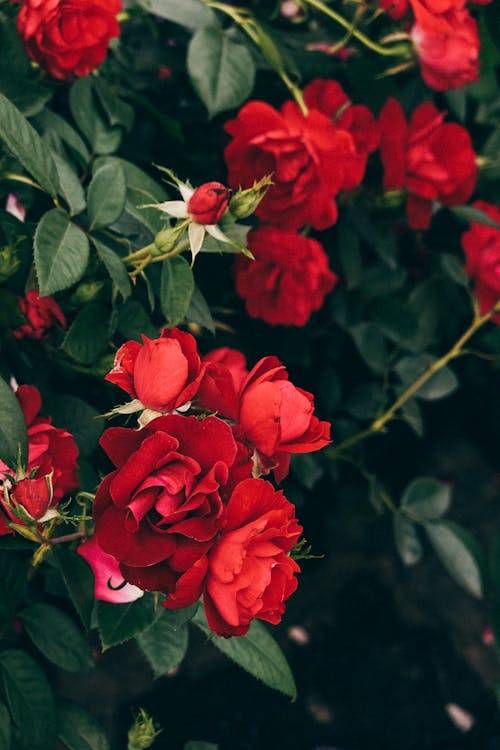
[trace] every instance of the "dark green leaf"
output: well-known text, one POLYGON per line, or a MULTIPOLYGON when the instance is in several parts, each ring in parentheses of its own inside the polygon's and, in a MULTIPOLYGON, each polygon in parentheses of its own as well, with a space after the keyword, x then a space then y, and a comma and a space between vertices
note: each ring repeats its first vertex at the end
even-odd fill
POLYGON ((141 598, 128 604, 118 604, 98 601, 96 607, 98 628, 104 650, 137 636, 149 627, 155 619, 155 603, 153 595, 147 593, 141 598))
POLYGON ((51 414, 54 425, 67 430, 73 435, 82 456, 88 456, 95 450, 104 427, 104 421, 97 410, 80 398, 72 395, 56 395, 44 402, 47 412, 51 414))
POLYGON ((126 198, 126 184, 124 174, 119 164, 109 164, 98 169, 94 174, 89 186, 87 198, 88 205, 87 207, 91 230, 108 227, 118 220, 124 210, 126 198))
POLYGON ((450 575, 455 581, 475 597, 481 598, 483 593, 482 572, 482 551, 473 537, 461 527, 450 521, 425 523, 424 527, 433 548, 450 575))
POLYGON ((210 118, 218 113, 238 106, 249 97, 253 89, 255 74, 255 66, 252 56, 246 47, 231 40, 227 33, 215 27, 201 29, 194 34, 188 46, 187 66, 191 81, 197 93, 207 108, 210 118))
POLYGON ((439 254, 439 262, 441 267, 445 274, 457 284, 461 286, 468 287, 469 285, 469 280, 467 275, 464 270, 463 263, 455 256, 448 253, 439 254))
POLYGON ((91 569, 85 560, 67 546, 61 545, 57 545, 54 552, 58 565, 72 602, 85 628, 89 631, 94 603, 94 578, 91 569))
POLYGON ((131 284, 126 267, 119 256, 115 252, 99 241, 92 237, 92 241, 96 248, 97 254, 104 265, 112 280, 116 285, 124 300, 128 298, 132 292, 131 284))
POLYGON ((413 480, 404 490, 401 500, 401 508, 414 519, 418 521, 427 521, 434 520, 442 516, 449 509, 451 498, 451 490, 448 485, 431 477, 420 477, 413 480))
POLYGON ((291 466, 292 472, 297 478, 302 486, 311 491, 324 473, 323 467, 317 457, 312 454, 303 453, 292 455, 291 466))
POLYGON ((46 603, 38 603, 30 606, 23 610, 19 616, 23 623, 26 632, 34 644, 47 659, 66 671, 75 672, 86 671, 92 667, 92 658, 89 644, 76 624, 69 616, 56 608, 46 603))
POLYGON ((58 736, 62 743, 70 750, 109 750, 109 744, 102 728, 98 722, 80 706, 74 703, 67 701, 62 701, 59 707, 59 727, 58 736))
POLYGON ((496 594, 500 595, 500 533, 496 533, 493 538, 491 545, 489 559, 491 581, 496 594))
POLYGON ((99 104, 96 98, 94 90, 94 83, 91 76, 78 79, 72 86, 70 92, 70 107, 73 118, 91 146, 93 151, 98 154, 107 154, 112 153, 119 147, 121 140, 121 129, 117 127, 112 127, 107 124, 99 108, 99 104))
POLYGON ((143 306, 135 300, 129 299, 119 307, 117 329, 125 339, 133 339, 141 342, 141 334, 144 334, 151 338, 156 338, 158 335, 158 331, 151 321, 143 306))
POLYGON ((17 650, 7 650, 0 653, 0 668, 5 695, 12 719, 19 732, 23 745, 30 750, 54 750, 56 738, 56 722, 54 698, 49 684, 43 672, 35 661, 27 653, 17 650))
POLYGON ((198 740, 192 740, 184 745, 184 750, 218 750, 219 746, 216 744, 202 741, 198 740))
POLYGON ((186 652, 188 643, 188 632, 186 623, 177 628, 176 619, 165 609, 158 619, 148 628, 141 633, 137 638, 138 645, 148 662, 153 672, 155 678, 163 675, 181 662, 186 652))
POLYGON ((500 229, 500 224, 498 223, 485 212, 472 206, 462 205, 464 206, 454 206, 449 209, 455 216, 465 223, 476 223, 498 229, 500 229))
POLYGON ((66 202, 73 215, 77 214, 83 211, 86 207, 85 194, 83 188, 77 175, 68 162, 56 153, 54 153, 53 157, 56 164, 60 185, 59 192, 66 202))
POLYGON ((268 686, 281 692, 295 700, 297 696, 296 685, 288 663, 281 649, 262 623, 257 620, 253 621, 246 636, 237 636, 226 639, 216 636, 208 627, 203 613, 200 609, 192 622, 210 638, 214 645, 234 662, 268 686))
POLYGON ((419 562, 422 554, 422 546, 415 528, 412 524, 399 513, 393 513, 393 525, 395 542, 397 550, 403 562, 407 566, 411 566, 419 562))
POLYGON ((193 30, 217 25, 217 20, 214 12, 203 3, 202 0, 173 0, 139 0, 140 5, 152 13, 156 15, 184 26, 193 30))
POLYGON ((166 260, 162 264, 161 287, 160 299, 162 311, 169 325, 174 326, 181 322, 186 316, 188 311, 194 289, 194 280, 192 270, 188 262, 183 258, 179 256, 166 260))
POLYGON ((59 181, 56 166, 49 149, 44 141, 20 112, 4 95, 0 93, 0 137, 5 143, 9 151, 11 151, 32 176, 50 195, 54 196, 58 193, 59 181))
POLYGON ((388 354, 386 341, 378 326, 370 322, 364 322, 350 328, 349 331, 353 338, 360 355, 371 369, 378 373, 383 374, 386 370, 388 366, 388 354))
POLYGON ((18 401, 9 385, 0 377, 0 409, 2 416, 0 423, 0 459, 9 466, 15 469, 17 465, 17 461, 20 456, 21 462, 25 467, 28 455, 28 444, 26 424, 24 416, 18 401))
POLYGON ((198 324, 204 327, 213 334, 215 334, 215 325, 210 310, 206 301, 199 288, 195 285, 194 288, 186 315, 187 320, 198 324))
POLYGON ((343 221, 338 226, 337 242, 338 246, 339 258, 343 273, 345 277, 347 289, 351 290, 357 287, 361 279, 363 268, 363 263, 360 251, 360 245, 359 238, 349 222, 343 221))
POLYGON ((411 398, 406 401, 401 408, 401 416, 407 423, 418 437, 423 437, 424 433, 424 424, 421 409, 416 399, 411 398))
POLYGON ((459 121, 463 123, 465 120, 467 108, 466 105, 466 92, 463 87, 459 89, 451 89, 444 92, 444 95, 452 112, 459 121))
POLYGON ((43 216, 36 229, 34 240, 34 253, 35 265, 39 282, 41 296, 47 296, 71 286, 81 278, 87 266, 89 255, 89 245, 87 237, 81 229, 71 222, 67 212, 59 208, 54 208, 43 216))
POLYGON ((378 299, 371 304, 369 309, 372 320, 378 324, 386 336, 397 344, 411 348, 418 329, 416 314, 404 303, 396 298, 386 296, 378 299))
POLYGON ((90 160, 90 154, 83 140, 80 136, 67 122, 64 118, 52 111, 45 109, 36 119, 41 125, 46 133, 55 133, 64 143, 69 148, 70 152, 78 158, 83 165, 87 164, 90 160))
POLYGON ((65 336, 62 346, 63 350, 76 361, 86 365, 92 364, 106 351, 110 335, 109 324, 109 311, 107 306, 98 302, 93 302, 84 306, 79 312, 65 336))
POLYGON ((11 724, 9 714, 5 704, 0 702, 0 747, 3 750, 11 750, 11 724))
POLYGON ((386 394, 381 384, 373 382, 362 382, 354 388, 346 402, 345 407, 350 414, 358 419, 367 420, 376 417, 386 400, 386 394))
POLYGON ((7 622, 11 619, 24 595, 27 586, 28 570, 28 561, 22 556, 11 550, 0 550, 0 579, 2 583, 2 595, 0 599, 0 621, 7 622))
MULTIPOLYGON (((449 395, 455 391, 459 385, 457 377, 449 367, 445 366, 432 375, 426 383, 422 385, 414 395, 418 398, 429 400, 437 400, 449 395)), ((405 388, 418 379, 436 360, 434 356, 426 354, 416 356, 403 357, 396 365, 394 369, 401 379, 405 388)))
POLYGON ((99 76, 94 79, 94 86, 101 105, 106 114, 110 126, 121 125, 127 129, 130 129, 133 123, 134 117, 134 111, 132 107, 121 99, 117 95, 108 84, 103 77, 99 76))
MULTIPOLYGON (((19 110, 26 117, 32 117, 40 113, 52 96, 52 92, 48 89, 33 81, 30 81, 23 77, 14 76, 10 73, 5 72, 0 77, 0 90, 19 110)), ((3 48, 1 53, 4 54, 3 48)))
POLYGON ((373 299, 381 296, 393 294, 404 286, 407 276, 406 271, 402 268, 388 268, 380 263, 364 270, 361 285, 363 296, 367 299, 373 299))

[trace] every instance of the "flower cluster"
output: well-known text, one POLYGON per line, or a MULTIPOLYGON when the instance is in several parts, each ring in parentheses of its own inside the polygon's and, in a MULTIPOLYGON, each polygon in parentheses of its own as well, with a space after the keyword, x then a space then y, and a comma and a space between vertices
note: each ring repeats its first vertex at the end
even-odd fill
MULTIPOLYGON (((98 554, 104 553, 114 559, 114 574, 132 585, 131 598, 137 597, 137 589, 163 592, 166 596, 164 606, 173 610, 190 606, 202 596, 210 628, 222 636, 245 634, 254 617, 275 623, 281 619, 285 601, 297 587, 298 564, 289 556, 301 533, 292 504, 268 481, 258 478, 273 471, 278 482, 288 474, 291 453, 315 451, 329 443, 330 424, 316 419, 312 395, 292 385, 285 367, 274 357, 265 357, 248 373, 242 353, 226 349, 218 350, 201 359, 193 336, 176 329, 165 329, 156 341, 143 336, 143 343, 128 341, 117 353, 115 366, 106 378, 134 397, 133 409, 141 409, 140 428, 111 427, 104 432, 100 444, 116 468, 99 485, 94 504, 95 547, 82 546, 81 552, 91 562, 98 582, 103 580, 98 554)), ((107 599, 105 586, 95 590, 97 597, 107 599)), ((115 592, 111 590, 109 600, 116 601, 115 592)))

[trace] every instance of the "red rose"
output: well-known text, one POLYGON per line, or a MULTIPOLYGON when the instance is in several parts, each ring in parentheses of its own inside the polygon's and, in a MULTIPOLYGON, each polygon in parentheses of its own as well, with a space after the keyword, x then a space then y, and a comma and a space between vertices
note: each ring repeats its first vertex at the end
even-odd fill
POLYGON ((403 18, 406 14, 408 10, 408 0, 380 0, 380 7, 394 20, 399 20, 403 18))
POLYGON ((53 497, 53 492, 50 475, 37 478, 26 478, 17 482, 14 490, 11 494, 12 499, 34 520, 42 520, 51 506, 53 497))
POLYGON ((226 129, 234 138, 224 152, 229 172, 229 184, 233 187, 250 188, 254 181, 271 174, 273 182, 255 212, 258 217, 274 225, 296 230, 308 223, 320 231, 334 224, 337 218, 337 209, 334 199, 340 190, 352 188, 363 177, 359 165, 353 173, 353 164, 365 163, 366 159, 358 149, 360 139, 351 132, 344 121, 341 125, 333 118, 329 107, 327 114, 316 107, 316 96, 313 82, 305 91, 305 97, 311 96, 312 105, 307 115, 303 114, 295 102, 287 101, 279 112, 264 102, 256 101, 247 103, 240 111, 237 118, 226 124, 226 129))
MULTIPOLYGON (((500 299, 500 229, 472 222, 469 230, 462 235, 462 246, 466 255, 466 261, 465 270, 468 275, 475 283, 474 293, 479 302, 481 313, 487 313, 500 299)), ((481 201, 476 201, 473 206, 487 214, 500 225, 500 210, 494 205, 481 201)), ((500 315, 495 315, 493 320, 500 325, 500 315)))
POLYGON ((296 232, 269 227, 259 227, 248 234, 247 243, 256 260, 251 261, 241 256, 237 256, 234 267, 237 293, 244 299, 247 311, 251 317, 259 318, 272 325, 288 325, 302 326, 306 324, 312 312, 320 309, 327 294, 332 291, 338 280, 337 276, 329 269, 327 255, 318 241, 302 236, 296 232))
POLYGON ((205 369, 201 363, 194 337, 177 329, 163 329, 160 338, 152 340, 143 334, 143 342, 129 341, 121 347, 116 354, 114 367, 105 379, 119 386, 134 398, 139 400, 144 408, 163 413, 175 410, 191 401, 198 391, 205 369))
POLYGON ((120 30, 116 17, 122 6, 121 0, 24 0, 18 16, 17 27, 29 57, 48 71, 51 76, 64 80, 72 75, 85 76, 99 65, 105 57, 111 38, 119 36, 120 30))
MULTIPOLYGON (((77 466, 78 449, 72 435, 65 430, 55 427, 51 423, 51 418, 46 416, 37 416, 41 406, 41 398, 38 389, 33 386, 23 385, 16 390, 16 396, 19 401, 24 414, 27 426, 29 452, 28 457, 27 474, 37 468, 35 477, 40 478, 52 474, 53 498, 51 505, 55 506, 60 499, 74 490, 78 487, 77 466)), ((0 481, 13 476, 13 471, 0 460, 0 481)))
POLYGON ((242 352, 228 347, 220 347, 210 352, 203 357, 203 361, 221 364, 226 367, 230 374, 234 385, 235 391, 238 392, 244 380, 248 374, 246 358, 242 352))
POLYGON ((284 603, 297 588, 296 573, 300 572, 299 565, 287 555, 298 540, 302 530, 296 519, 294 506, 268 482, 257 479, 246 479, 237 486, 228 503, 221 535, 210 551, 204 597, 204 604, 209 627, 220 636, 243 635, 247 632, 251 621, 255 618, 275 624, 279 623, 285 608, 284 603))
POLYGON ((417 0, 411 0, 416 22, 409 32, 411 37, 420 63, 423 80, 429 87, 438 91, 445 91, 452 88, 459 88, 468 83, 478 81, 479 69, 479 49, 480 45, 477 25, 467 9, 452 8, 445 13, 437 15, 432 14, 417 0))
POLYGON ((218 182, 208 182, 203 184, 195 190, 187 204, 187 210, 190 217, 197 223, 204 225, 214 225, 218 223, 227 208, 229 201, 229 191, 225 186, 218 182))
POLYGON ((143 596, 144 592, 136 586, 126 583, 120 571, 118 563, 115 558, 103 551, 99 546, 94 536, 80 544, 76 551, 85 559, 91 568, 94 576, 94 599, 118 604, 131 602, 143 596))
POLYGON ((67 326, 65 316, 57 303, 51 296, 40 297, 39 292, 34 289, 27 291, 24 298, 19 299, 19 306, 21 312, 27 320, 27 323, 21 325, 13 331, 14 337, 20 339, 25 337, 33 339, 40 339, 47 338, 49 329, 57 323, 65 330, 67 326))
POLYGON ((469 134, 464 128, 456 124, 443 124, 445 112, 439 112, 429 101, 419 105, 414 112, 408 124, 400 104, 395 99, 389 98, 382 110, 380 116, 381 138, 381 156, 384 168, 384 187, 386 191, 404 189, 407 193, 407 213, 409 226, 415 229, 426 229, 431 222, 432 204, 435 200, 449 207, 466 202, 474 190, 477 173, 473 148, 469 134))
POLYGON ((235 458, 236 446, 229 426, 216 417, 209 417, 200 422, 196 417, 169 415, 154 420, 141 430, 110 428, 102 436, 101 445, 117 468, 103 480, 97 492, 94 505, 95 533, 99 546, 118 561, 124 579, 142 589, 179 595, 183 607, 199 598, 206 562, 204 558, 219 529, 223 508, 219 490, 227 482, 229 469, 235 458))

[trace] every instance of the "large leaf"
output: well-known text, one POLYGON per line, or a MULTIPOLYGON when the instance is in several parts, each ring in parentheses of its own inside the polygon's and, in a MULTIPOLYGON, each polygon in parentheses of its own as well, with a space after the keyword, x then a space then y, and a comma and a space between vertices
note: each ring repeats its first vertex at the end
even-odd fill
POLYGON ((119 146, 121 139, 121 129, 117 127, 111 127, 105 120, 94 91, 94 83, 91 76, 87 76, 76 81, 71 88, 69 101, 72 115, 75 121, 96 154, 108 154, 114 152, 119 146))
POLYGON ((58 193, 59 183, 57 169, 50 150, 47 145, 21 113, 4 95, 0 93, 0 137, 5 143, 8 149, 12 152, 31 175, 50 195, 54 196, 58 193))
POLYGON ((74 437, 82 456, 88 456, 95 450, 104 427, 104 420, 96 409, 77 396, 69 395, 55 395, 46 400, 47 413, 51 414, 54 425, 68 430, 74 437))
POLYGON ((89 243, 86 235, 81 229, 71 222, 68 213, 62 209, 56 208, 44 214, 36 229, 34 241, 34 253, 35 265, 40 287, 40 296, 47 296, 71 286, 81 278, 87 266, 89 255, 89 243))
POLYGON ((155 603, 153 595, 146 594, 141 598, 128 604, 115 604, 102 601, 98 601, 96 607, 98 627, 102 644, 104 650, 114 645, 124 642, 141 633, 151 625, 155 618, 155 603))
POLYGON ((482 574, 483 562, 481 549, 473 537, 466 531, 455 523, 448 521, 440 521, 442 522, 426 523, 425 528, 428 538, 436 553, 451 576, 460 585, 477 598, 481 598, 483 591, 482 574))
POLYGON ((169 325, 174 326, 181 322, 185 318, 189 308, 191 299, 194 289, 194 280, 192 270, 188 263, 184 258, 178 256, 169 260, 165 260, 162 265, 161 286, 160 298, 162 311, 169 325))
POLYGON ((86 365, 92 364, 106 351, 110 333, 109 326, 109 310, 107 306, 98 302, 92 302, 83 307, 79 312, 65 336, 62 349, 76 361, 86 365))
POLYGON ((102 728, 97 721, 80 706, 68 701, 62 701, 59 707, 59 726, 58 737, 68 750, 109 750, 109 744, 102 728))
POLYGON ((66 671, 75 672, 85 671, 91 668, 93 663, 89 644, 80 629, 70 617, 52 605, 45 603, 38 603, 25 608, 19 616, 23 623, 26 632, 34 644, 47 659, 66 671))
POLYGON ((119 307, 117 329, 125 339, 133 339, 141 342, 141 335, 143 334, 155 339, 158 335, 158 330, 156 329, 143 306, 135 300, 129 298, 124 304, 119 307))
POLYGON ((256 620, 253 621, 246 636, 237 636, 227 639, 216 636, 208 627, 203 613, 200 609, 193 619, 193 623, 205 633, 216 647, 233 661, 268 686, 281 692, 295 700, 297 696, 295 681, 285 656, 276 642, 268 632, 263 624, 256 620))
POLYGON ((119 164, 110 164, 102 167, 95 172, 88 188, 88 212, 91 230, 108 227, 114 223, 121 215, 125 206, 126 196, 126 183, 123 171, 119 164))
POLYGON ((71 600, 85 628, 89 631, 91 623, 92 612, 94 605, 94 578, 91 569, 85 560, 67 546, 63 545, 57 545, 54 553, 62 576, 65 583, 71 600))
POLYGON ((0 408, 2 416, 0 423, 0 460, 15 469, 19 456, 23 465, 26 465, 28 454, 28 445, 27 430, 24 415, 18 402, 12 390, 2 378, 0 378, 0 408))
POLYGON ((140 634, 137 638, 138 645, 146 658, 156 678, 162 676, 182 661, 186 652, 188 643, 188 632, 186 623, 179 625, 174 613, 165 610, 158 619, 147 629, 140 634))
POLYGON ((449 508, 451 496, 451 490, 448 485, 431 477, 419 477, 411 482, 405 489, 401 501, 401 508, 410 516, 418 521, 428 521, 437 519, 445 513, 449 508))
POLYGON ((23 746, 32 750, 54 750, 56 735, 56 722, 54 698, 49 684, 43 672, 35 661, 25 652, 13 649, 0 652, 0 669, 5 696, 13 722, 17 728, 21 738, 23 746))
POLYGON ((218 113, 238 106, 249 97, 253 89, 255 74, 255 66, 252 56, 246 47, 231 40, 227 33, 217 28, 202 28, 194 34, 188 46, 187 65, 191 81, 197 93, 207 108, 210 118, 218 113))
POLYGON ((217 20, 213 11, 209 8, 200 0, 171 0, 139 0, 139 3, 150 12, 156 15, 184 26, 190 29, 197 29, 217 25, 217 20))
POLYGON ((55 161, 59 178, 60 186, 59 192, 66 202, 70 209, 73 215, 81 212, 86 208, 85 194, 79 178, 70 165, 65 159, 58 154, 54 152, 53 157, 55 161))
POLYGON ((204 327, 213 334, 215 334, 215 325, 208 305, 203 295, 197 286, 195 284, 194 288, 186 315, 187 319, 204 327))

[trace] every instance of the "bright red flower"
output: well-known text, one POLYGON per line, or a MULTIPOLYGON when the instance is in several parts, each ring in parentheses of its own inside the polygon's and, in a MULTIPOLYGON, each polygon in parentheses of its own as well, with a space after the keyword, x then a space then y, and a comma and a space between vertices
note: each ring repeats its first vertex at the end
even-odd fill
POLYGON ((39 520, 43 518, 51 506, 53 497, 53 493, 50 475, 37 478, 25 478, 17 482, 15 488, 11 494, 11 498, 15 501, 16 504, 20 505, 33 520, 39 520))
POLYGON ((59 79, 64 79, 73 75, 84 76, 96 68, 105 57, 111 38, 119 36, 120 30, 116 15, 122 8, 121 0, 24 0, 18 16, 17 27, 27 52, 31 59, 40 64, 52 76, 59 79))
MULTIPOLYGON (((474 292, 479 302, 481 313, 487 313, 500 299, 500 230, 476 222, 472 222, 469 230, 462 235, 462 246, 466 255, 466 261, 465 270, 468 275, 475 283, 474 292)), ((500 210, 495 206, 483 201, 476 201, 473 206, 487 214, 500 225, 500 210)), ((493 319, 500 325, 500 315, 496 315, 493 319)))
POLYGON ((120 604, 134 601, 143 596, 144 592, 136 586, 126 583, 120 571, 118 563, 114 557, 104 552, 99 546, 94 536, 81 543, 76 551, 85 559, 91 568, 94 576, 94 599, 120 604))
POLYGON ((204 596, 204 604, 209 627, 220 636, 245 635, 252 620, 256 618, 275 624, 279 623, 285 608, 285 602, 297 587, 296 573, 300 572, 299 565, 287 555, 297 542, 302 530, 296 519, 294 506, 268 482, 257 479, 247 479, 237 485, 227 505, 224 523, 220 536, 208 554, 208 566, 204 596))
POLYGON ((247 239, 248 246, 255 258, 254 262, 240 255, 236 258, 234 268, 237 294, 244 299, 247 311, 251 317, 259 318, 272 325, 304 326, 313 312, 321 308, 327 295, 336 285, 338 278, 329 268, 327 255, 319 242, 292 231, 263 226, 251 231, 247 239))
POLYGON ((196 417, 171 415, 155 419, 142 429, 110 428, 102 436, 101 445, 117 468, 103 480, 97 492, 94 505, 95 533, 100 547, 118 561, 125 580, 143 589, 176 594, 190 604, 199 598, 202 576, 195 582, 196 575, 205 564, 202 560, 218 533, 223 510, 219 489, 227 482, 230 467, 236 457, 236 446, 229 426, 216 417, 209 417, 199 422, 196 417))
POLYGON ((409 5, 408 0, 380 0, 380 7, 394 20, 399 20, 403 18, 408 11, 409 5))
POLYGON ((218 182, 207 182, 198 187, 194 192, 188 202, 187 209, 189 216, 196 222, 203 225, 213 225, 218 223, 227 208, 229 201, 229 191, 225 186, 218 182))
POLYGON ((244 380, 248 374, 247 364, 245 355, 238 350, 227 347, 220 347, 208 353, 202 358, 204 362, 209 362, 221 364, 229 371, 234 385, 235 391, 238 392, 244 380))
POLYGON ((445 112, 439 112, 429 101, 417 106, 408 124, 401 106, 395 99, 389 98, 382 110, 379 121, 381 129, 381 156, 384 167, 384 190, 404 190, 407 194, 407 213, 409 226, 415 229, 425 229, 430 225, 433 201, 449 206, 457 205, 467 201, 473 192, 476 183, 477 171, 471 140, 467 130, 456 124, 443 123, 445 112))
POLYGON ((26 323, 13 330, 14 337, 20 339, 25 337, 38 340, 43 339, 48 337, 48 330, 57 323, 65 330, 67 326, 65 316, 57 303, 51 296, 41 297, 36 289, 32 289, 27 291, 24 298, 19 299, 19 304, 20 310, 26 319, 26 323))
POLYGON ((320 231, 334 224, 337 218, 337 208, 334 199, 340 190, 349 189, 360 183, 367 155, 360 146, 363 114, 355 113, 350 123, 349 116, 344 120, 344 114, 324 104, 325 97, 319 99, 315 88, 340 88, 333 82, 320 81, 311 83, 305 90, 306 103, 310 97, 311 106, 307 115, 303 114, 295 102, 287 101, 279 112, 264 102, 256 101, 247 103, 240 111, 237 118, 226 124, 226 130, 234 137, 225 152, 231 187, 250 188, 254 181, 271 174, 274 181, 254 213, 260 218, 274 225, 296 230, 308 223, 320 231))
POLYGON ((440 91, 461 87, 468 83, 478 81, 479 69, 479 49, 480 45, 477 24, 466 8, 458 9, 453 7, 445 13, 435 15, 429 12, 419 0, 411 0, 416 22, 411 29, 410 33, 419 61, 423 79, 430 88, 440 91))

